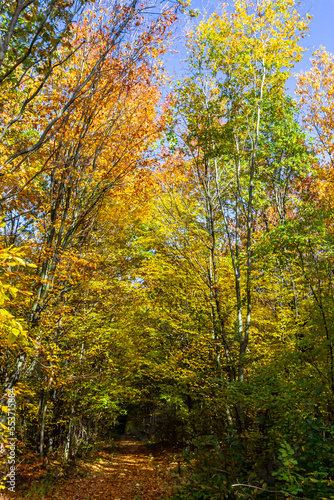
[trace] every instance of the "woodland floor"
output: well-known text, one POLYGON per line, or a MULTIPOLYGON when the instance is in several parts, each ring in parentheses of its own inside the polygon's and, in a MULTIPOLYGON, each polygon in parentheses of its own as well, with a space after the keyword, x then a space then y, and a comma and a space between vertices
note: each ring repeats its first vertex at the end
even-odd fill
POLYGON ((134 438, 127 437, 118 442, 116 447, 104 447, 90 460, 83 460, 79 462, 69 477, 64 477, 57 481, 49 494, 41 495, 41 491, 36 491, 33 485, 23 492, 8 496, 5 492, 4 500, 11 498, 20 499, 24 498, 50 500, 158 500, 167 499, 170 495, 171 489, 178 475, 178 465, 176 460, 177 450, 149 447, 134 438))

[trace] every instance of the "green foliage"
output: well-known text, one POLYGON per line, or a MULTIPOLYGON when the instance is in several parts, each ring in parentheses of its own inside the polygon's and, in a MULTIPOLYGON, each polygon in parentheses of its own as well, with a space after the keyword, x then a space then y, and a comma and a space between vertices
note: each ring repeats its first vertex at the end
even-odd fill
POLYGON ((332 457, 334 453, 334 427, 325 425, 322 418, 315 418, 310 415, 301 422, 301 428, 298 436, 291 447, 286 441, 282 441, 278 454, 278 459, 279 465, 278 470, 272 474, 278 481, 278 487, 294 495, 300 493, 305 497, 317 500, 324 499, 328 500, 334 498, 333 491, 333 480, 334 470, 332 457))
POLYGON ((50 69, 53 59, 57 60, 58 55, 56 51, 60 44, 70 37, 70 26, 74 16, 78 14, 87 1, 83 0, 72 2, 65 0, 36 0, 27 3, 26 7, 20 11, 19 6, 14 2, 5 1, 1 1, 0 28, 2 33, 9 36, 9 45, 3 63, 0 74, 0 81, 17 83, 26 70, 33 68, 34 76, 44 74, 50 69), (13 33, 9 31, 13 26, 13 33))
POLYGON ((191 449, 189 448, 183 453, 183 462, 184 466, 183 473, 184 477, 180 479, 180 482, 173 495, 173 500, 186 500, 190 499, 203 500, 225 500, 229 498, 229 488, 228 479, 230 471, 221 469, 221 464, 226 463, 226 459, 224 452, 215 436, 206 436, 205 438, 194 440, 191 444, 191 449))

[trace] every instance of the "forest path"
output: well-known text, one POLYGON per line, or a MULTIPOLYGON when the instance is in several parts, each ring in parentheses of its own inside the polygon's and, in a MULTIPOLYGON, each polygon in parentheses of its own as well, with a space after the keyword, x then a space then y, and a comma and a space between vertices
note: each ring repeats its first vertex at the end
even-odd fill
POLYGON ((56 483, 51 495, 46 496, 44 500, 161 500, 169 497, 168 493, 172 482, 171 472, 177 468, 177 464, 174 460, 175 451, 160 449, 150 449, 135 438, 127 437, 120 440, 118 448, 110 450, 106 447, 98 453, 94 461, 83 461, 80 465, 80 470, 86 476, 72 479, 65 479, 56 483))

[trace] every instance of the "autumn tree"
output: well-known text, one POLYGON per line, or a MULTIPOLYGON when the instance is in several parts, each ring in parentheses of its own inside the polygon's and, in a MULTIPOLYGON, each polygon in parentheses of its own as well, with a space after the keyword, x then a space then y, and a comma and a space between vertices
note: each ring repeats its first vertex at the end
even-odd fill
MULTIPOLYGON (((54 101, 54 108, 45 121, 39 123, 39 129, 32 129, 30 120, 38 106, 43 104, 42 96, 51 77, 67 67, 77 51, 85 47, 88 52, 92 50, 92 40, 88 41, 76 31, 76 36, 73 31, 83 11, 86 1, 71 2, 51 0, 47 4, 35 0, 24 2, 19 1, 12 4, 3 1, 4 14, 2 18, 3 28, 3 94, 6 98, 3 103, 1 113, 2 167, 2 181, 6 175, 6 187, 2 186, 2 203, 17 192, 13 185, 10 190, 9 185, 11 178, 25 176, 25 168, 32 155, 52 139, 68 118, 85 92, 94 85, 94 80, 110 55, 122 45, 128 43, 128 56, 129 60, 135 56, 140 38, 138 27, 149 15, 153 5, 137 5, 137 0, 120 5, 116 2, 105 5, 95 16, 95 29, 104 33, 104 43, 94 61, 90 58, 91 64, 85 67, 84 77, 77 80, 70 93, 64 94, 58 102, 54 101), (26 124, 26 131, 22 132, 19 126, 23 119, 26 124), (109 24, 109 30, 101 28, 109 24)), ((157 7, 153 17, 157 20, 169 10, 157 7)), ((177 9, 176 3, 172 9, 177 9)))
MULTIPOLYGON (((303 125, 310 135, 310 145, 313 149, 317 159, 314 165, 313 175, 309 178, 307 184, 301 185, 304 191, 303 218, 303 224, 296 230, 301 234, 305 234, 304 239, 300 238, 294 232, 296 257, 299 267, 300 279, 312 297, 307 323, 311 331, 316 331, 321 339, 317 338, 313 359, 308 359, 309 363, 314 366, 314 357, 323 365, 323 353, 325 348, 327 361, 324 366, 323 380, 325 385, 330 384, 332 395, 334 391, 334 353, 332 324, 333 304, 332 271, 333 267, 332 248, 332 231, 331 226, 333 193, 332 189, 333 169, 333 123, 332 119, 334 70, 333 56, 321 47, 313 56, 311 69, 299 75, 298 80, 297 91, 303 116, 303 125), (308 224, 304 219, 312 216, 312 224, 308 224), (303 228, 309 226, 306 236, 303 228), (315 322, 312 317, 317 318, 315 322)), ((309 332, 303 340, 307 345, 310 340, 309 332)))
MULTIPOLYGON (((100 213, 109 199, 127 183, 138 176, 138 190, 144 189, 139 183, 145 179, 145 168, 149 167, 148 151, 159 135, 162 126, 156 116, 156 106, 160 97, 159 86, 162 80, 158 58, 164 51, 168 30, 175 17, 174 9, 168 9, 148 22, 142 11, 135 13, 124 5, 121 10, 92 12, 72 29, 71 45, 77 49, 68 59, 68 46, 59 49, 59 56, 64 55, 63 64, 56 67, 30 106, 26 122, 29 133, 20 137, 15 146, 26 148, 29 159, 28 164, 21 160, 21 170, 16 170, 16 179, 9 171, 3 178, 4 191, 8 194, 6 206, 6 227, 3 236, 4 244, 26 245, 26 259, 37 267, 31 272, 19 272, 10 276, 21 290, 29 290, 31 299, 27 298, 12 305, 18 315, 24 315, 32 343, 28 347, 18 343, 7 353, 10 360, 3 369, 2 380, 4 389, 15 386, 20 380, 28 392, 33 388, 34 397, 39 401, 37 449, 43 457, 49 415, 54 411, 55 419, 68 417, 65 426, 69 440, 76 429, 73 425, 74 397, 71 407, 64 407, 63 386, 73 378, 74 364, 68 373, 66 356, 61 362, 61 353, 68 348, 77 321, 71 322, 71 314, 82 309, 78 294, 83 282, 97 267, 92 248, 95 232, 101 223, 100 213), (51 129, 56 122, 51 135, 36 148, 36 131, 51 129), (65 115, 59 116, 58 109, 66 110, 65 115), (122 33, 122 44, 116 42, 122 33), (102 17, 106 25, 101 27, 102 17), (68 96, 76 97, 69 101, 68 96)), ((65 446, 66 454, 73 448, 58 438, 58 446, 65 446)), ((85 351, 80 351, 81 361, 85 351)))
POLYGON ((191 74, 180 86, 175 97, 176 114, 182 115, 186 130, 178 129, 184 143, 182 149, 189 159, 205 204, 208 230, 211 234, 212 288, 216 298, 216 313, 221 325, 221 337, 224 347, 227 366, 231 365, 231 341, 227 340, 218 298, 216 272, 216 240, 227 246, 234 272, 236 309, 235 326, 235 335, 238 339, 238 360, 234 366, 237 378, 242 382, 244 378, 245 358, 249 343, 251 322, 255 288, 253 277, 255 267, 254 250, 258 230, 262 230, 268 206, 272 206, 272 200, 266 199, 266 191, 275 193, 276 198, 275 209, 278 220, 286 215, 287 191, 293 172, 303 160, 304 148, 297 145, 302 139, 293 123, 295 110, 284 94, 284 84, 289 75, 289 70, 302 54, 298 41, 306 28, 306 24, 294 9, 294 1, 282 2, 262 2, 254 7, 247 2, 235 2, 235 13, 214 16, 207 22, 202 22, 189 39, 190 58, 189 63, 191 74), (279 139, 294 128, 296 136, 293 148, 279 139), (279 126, 272 125, 279 120, 279 126))
MULTIPOLYGON (((301 57, 303 51, 298 42, 307 29, 308 20, 302 20, 293 2, 235 2, 235 12, 212 15, 209 21, 203 21, 189 37, 189 77, 178 84, 171 99, 173 108, 168 117, 170 128, 168 139, 171 149, 179 151, 179 167, 185 179, 181 189, 175 181, 170 181, 174 198, 172 216, 178 221, 172 241, 177 241, 180 262, 185 242, 188 262, 197 262, 196 273, 207 275, 215 315, 216 341, 220 345, 232 412, 232 427, 247 439, 238 441, 240 455, 248 447, 257 446, 255 435, 264 436, 270 426, 272 432, 266 436, 266 452, 271 456, 278 452, 280 437, 273 429, 286 422, 286 440, 300 443, 305 439, 304 430, 308 419, 320 418, 320 412, 304 410, 293 367, 301 361, 303 368, 298 372, 303 388, 302 396, 312 404, 316 397, 316 386, 326 379, 322 376, 315 376, 313 385, 307 388, 306 380, 310 372, 305 361, 310 362, 303 331, 308 322, 308 340, 317 338, 317 329, 312 302, 308 300, 310 291, 300 282, 300 267, 313 289, 316 282, 323 283, 322 273, 327 273, 327 269, 315 268, 316 254, 321 254, 321 226, 314 232, 314 211, 303 202, 311 201, 301 189, 310 182, 314 160, 305 135, 297 121, 298 108, 285 91, 285 83, 293 66, 301 57), (300 433, 291 420, 288 398, 301 408, 300 433), (207 246, 208 265, 198 261, 198 249, 207 246), (201 208, 184 218, 184 213, 195 200, 201 208), (282 402, 279 418, 272 416, 276 398, 282 402), (234 275, 232 309, 230 305, 230 272, 234 275), (303 262, 297 254, 311 240, 303 262), (282 374, 289 373, 290 389, 286 387, 282 374), (197 245, 190 242, 196 233, 197 245), (194 221, 194 230, 189 224, 189 219, 194 221)), ((308 488, 313 491, 308 471, 304 468, 308 488)), ((319 342, 318 363, 324 346, 326 342, 319 342)), ((328 468, 322 491, 328 490, 328 468)), ((295 484, 289 491, 299 493, 299 486, 295 484)), ((329 422, 326 416, 322 424, 325 428, 329 422)))

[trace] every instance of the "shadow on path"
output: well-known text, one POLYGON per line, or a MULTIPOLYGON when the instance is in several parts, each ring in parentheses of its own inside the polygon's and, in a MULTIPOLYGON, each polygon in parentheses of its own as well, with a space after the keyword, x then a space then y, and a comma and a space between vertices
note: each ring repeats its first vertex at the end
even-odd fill
POLYGON ((91 500, 95 499, 104 500, 161 500, 168 497, 168 493, 172 480, 170 473, 177 465, 173 460, 175 452, 161 449, 152 451, 142 443, 131 437, 122 437, 117 450, 106 447, 100 451, 94 461, 83 461, 79 467, 88 475, 82 478, 65 479, 55 485, 52 495, 47 496, 44 500, 91 500))

